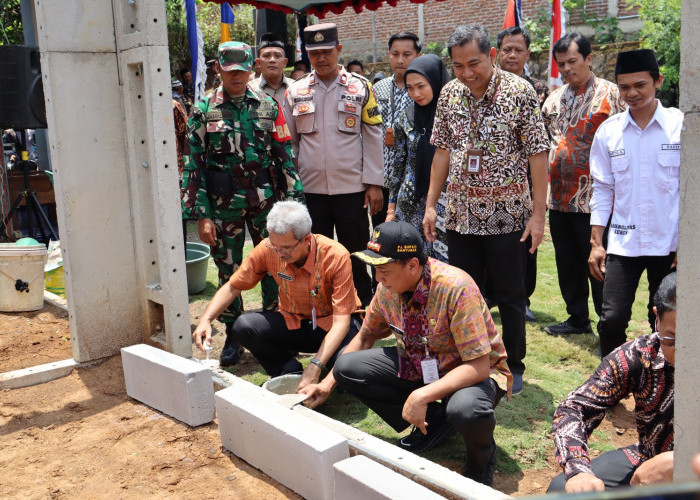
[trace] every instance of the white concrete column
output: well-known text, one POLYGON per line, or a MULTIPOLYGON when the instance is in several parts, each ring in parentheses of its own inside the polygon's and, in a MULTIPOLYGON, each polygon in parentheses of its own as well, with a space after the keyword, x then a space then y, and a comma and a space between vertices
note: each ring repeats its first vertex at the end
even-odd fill
POLYGON ((674 480, 685 481, 695 478, 689 466, 691 457, 700 451, 700 426, 697 419, 700 414, 700 393, 696 384, 700 377, 700 365, 696 362, 700 351, 700 336, 697 329, 700 324, 700 240, 700 172, 697 167, 697 159, 700 155, 700 68, 700 32, 696 28, 700 22, 700 4, 695 0, 682 0, 680 107, 685 113, 682 141, 681 172, 681 199, 679 233, 679 245, 678 298, 675 391, 675 441, 674 480))
POLYGON ((153 332, 165 330, 168 350, 180 355, 191 356, 184 253, 182 241, 170 89, 165 10, 162 0, 102 0, 63 2, 56 0, 35 0, 38 40, 40 49, 52 164, 54 170, 57 212, 61 234, 73 355, 80 363, 119 353, 119 348, 149 340, 153 332))

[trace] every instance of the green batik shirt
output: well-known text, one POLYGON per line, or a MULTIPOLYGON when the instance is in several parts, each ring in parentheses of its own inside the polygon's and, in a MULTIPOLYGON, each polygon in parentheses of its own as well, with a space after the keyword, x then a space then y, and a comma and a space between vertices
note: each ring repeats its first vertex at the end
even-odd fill
POLYGON ((225 210, 253 207, 269 199, 295 199, 303 202, 304 198, 301 180, 292 160, 294 156, 291 140, 285 119, 276 100, 259 91, 247 88, 245 95, 239 98, 231 98, 220 85, 208 98, 194 104, 188 123, 188 135, 190 154, 185 156, 181 193, 183 210, 187 218, 219 218, 225 210))

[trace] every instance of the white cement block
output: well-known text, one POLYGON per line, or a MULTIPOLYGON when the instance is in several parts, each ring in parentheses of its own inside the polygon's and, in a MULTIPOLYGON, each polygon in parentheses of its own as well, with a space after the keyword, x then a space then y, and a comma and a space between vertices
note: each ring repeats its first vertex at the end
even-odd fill
POLYGON ((364 500, 403 500, 407 498, 418 500, 436 500, 445 498, 378 463, 364 456, 358 455, 334 464, 335 474, 334 500, 354 500, 360 498, 364 500))
POLYGON ((121 349, 127 395, 138 400, 191 426, 198 426, 212 421, 215 415, 213 383, 209 369, 190 359, 186 359, 145 344, 140 344, 121 349))
POLYGON ((13 371, 0 374, 0 390, 22 388, 47 382, 67 376, 80 365, 73 359, 64 360, 13 371))
POLYGON ((308 499, 328 500, 333 497, 334 475, 333 464, 349 457, 349 448, 346 438, 280 405, 271 398, 261 396, 250 390, 239 390, 234 386, 216 393, 216 409, 223 446, 261 471, 308 499))

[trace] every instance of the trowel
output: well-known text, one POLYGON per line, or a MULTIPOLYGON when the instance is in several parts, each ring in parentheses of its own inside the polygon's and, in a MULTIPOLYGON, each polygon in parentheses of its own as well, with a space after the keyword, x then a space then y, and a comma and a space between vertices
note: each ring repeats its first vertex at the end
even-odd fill
POLYGON ((303 394, 294 393, 292 394, 287 394, 279 396, 277 400, 279 403, 291 409, 295 406, 301 403, 307 399, 309 395, 303 394))

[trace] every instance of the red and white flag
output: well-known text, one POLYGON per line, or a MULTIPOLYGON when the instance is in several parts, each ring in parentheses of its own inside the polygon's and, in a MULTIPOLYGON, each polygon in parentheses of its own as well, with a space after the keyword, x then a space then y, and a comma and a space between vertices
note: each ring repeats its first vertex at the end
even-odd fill
POLYGON ((549 81, 550 89, 552 90, 563 85, 558 66, 552 54, 552 48, 555 43, 566 34, 566 10, 562 4, 562 0, 552 0, 552 17, 550 49, 550 62, 549 81))

